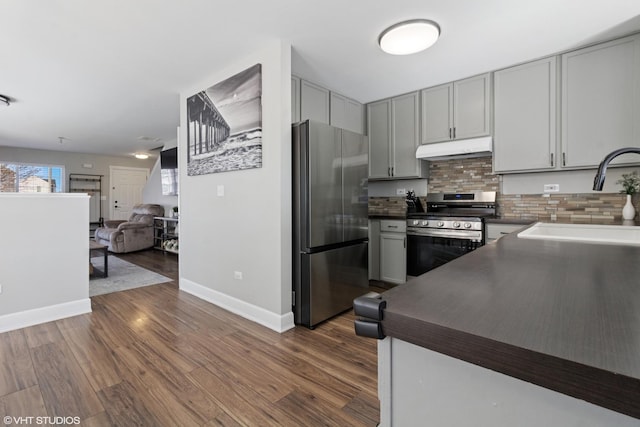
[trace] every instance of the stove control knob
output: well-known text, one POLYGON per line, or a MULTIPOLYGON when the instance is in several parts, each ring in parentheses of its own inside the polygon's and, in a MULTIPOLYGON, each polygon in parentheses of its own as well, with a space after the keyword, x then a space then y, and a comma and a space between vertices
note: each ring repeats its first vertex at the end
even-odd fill
POLYGON ((412 223, 412 225, 416 226, 419 225, 420 221, 418 220, 413 220, 412 223))
POLYGON ((439 227, 443 227, 444 226, 444 222, 440 221, 437 223, 438 228, 439 227))
POLYGON ((423 220, 421 223, 422 226, 426 226, 430 223, 426 220, 423 220))
POLYGON ((460 227, 460 223, 459 222, 455 222, 451 225, 455 228, 459 228, 460 227))
POLYGON ((465 223, 464 226, 464 228, 468 228, 467 229, 471 228, 471 223, 465 223))

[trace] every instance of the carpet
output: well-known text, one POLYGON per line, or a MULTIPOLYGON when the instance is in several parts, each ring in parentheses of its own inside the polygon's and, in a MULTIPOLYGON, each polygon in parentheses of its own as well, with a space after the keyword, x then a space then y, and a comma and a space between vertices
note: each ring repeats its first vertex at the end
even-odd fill
MULTIPOLYGON (((100 278, 90 279, 89 284, 89 296, 94 296, 131 289, 163 283, 171 281, 172 279, 112 256, 108 256, 108 278, 100 278)), ((103 257, 91 258, 91 263, 96 267, 102 270, 103 266, 103 257)))

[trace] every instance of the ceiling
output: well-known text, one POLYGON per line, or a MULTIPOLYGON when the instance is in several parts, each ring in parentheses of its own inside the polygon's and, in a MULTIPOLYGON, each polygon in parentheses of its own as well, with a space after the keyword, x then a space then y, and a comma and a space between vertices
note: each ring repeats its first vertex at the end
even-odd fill
POLYGON ((640 0, 393 0, 149 0, 0 0, 0 93, 13 99, 10 108, 0 107, 0 146, 9 146, 126 156, 138 151, 148 151, 175 139, 179 116, 179 93, 231 61, 252 51, 268 40, 283 39, 292 43, 292 73, 364 103, 488 71, 640 30, 640 0), (410 56, 392 56, 382 53, 376 43, 379 32, 398 21, 419 18, 435 20, 441 27, 441 39, 429 50, 410 56))

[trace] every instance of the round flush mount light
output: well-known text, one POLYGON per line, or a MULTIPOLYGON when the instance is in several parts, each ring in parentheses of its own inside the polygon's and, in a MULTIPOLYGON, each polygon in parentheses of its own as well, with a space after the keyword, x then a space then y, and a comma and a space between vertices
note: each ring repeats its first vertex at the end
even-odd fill
POLYGON ((134 154, 135 158, 144 160, 149 158, 149 155, 144 153, 136 153, 134 154))
POLYGON ((395 55, 407 55, 419 52, 428 48, 436 42, 440 34, 440 27, 434 21, 423 19, 416 19, 398 23, 384 30, 378 38, 378 43, 380 47, 384 52, 395 55))

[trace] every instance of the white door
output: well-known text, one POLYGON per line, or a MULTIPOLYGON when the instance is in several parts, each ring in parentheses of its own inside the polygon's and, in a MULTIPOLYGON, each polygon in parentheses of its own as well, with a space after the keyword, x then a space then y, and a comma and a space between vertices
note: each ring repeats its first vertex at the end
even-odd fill
POLYGON ((149 173, 149 169, 110 166, 110 201, 111 205, 110 214, 110 219, 115 220, 126 220, 130 217, 133 206, 142 202, 142 193, 147 181, 149 173))

